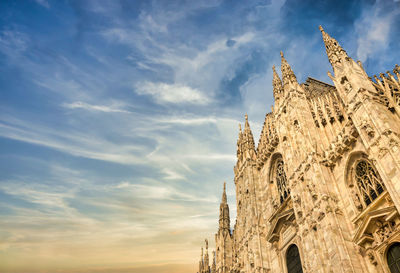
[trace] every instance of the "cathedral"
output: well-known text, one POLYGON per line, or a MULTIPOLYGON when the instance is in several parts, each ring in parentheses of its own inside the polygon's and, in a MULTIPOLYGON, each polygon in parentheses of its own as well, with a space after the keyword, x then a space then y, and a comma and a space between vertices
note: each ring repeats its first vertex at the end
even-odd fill
POLYGON ((334 85, 311 78, 300 84, 288 63, 281 52, 281 78, 273 67, 273 83, 274 106, 266 116, 257 147, 246 115, 244 129, 240 128, 237 143, 237 161, 234 167, 234 179, 236 194, 237 218, 231 230, 228 202, 224 186, 219 213, 219 227, 215 236, 215 250, 209 258, 207 239, 205 253, 201 255, 198 273, 266 273, 309 273, 313 272, 330 273, 400 273, 400 68, 397 64, 393 70, 371 77, 367 75, 361 63, 353 60, 335 39, 331 37, 320 27, 327 55, 334 73, 327 72, 334 85))

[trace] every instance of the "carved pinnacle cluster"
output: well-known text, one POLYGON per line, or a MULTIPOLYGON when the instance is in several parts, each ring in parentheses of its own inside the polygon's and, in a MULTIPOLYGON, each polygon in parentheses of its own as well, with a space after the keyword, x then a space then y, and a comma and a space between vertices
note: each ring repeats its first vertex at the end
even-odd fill
MULTIPOLYGON (((209 264, 208 245, 208 241, 209 240, 205 239, 206 248, 204 256, 203 253, 203 246, 201 249, 201 255, 199 263, 199 273, 215 273, 215 269, 214 271, 211 271, 209 264)), ((214 258, 212 267, 213 269, 215 268, 214 263, 215 265, 215 252, 213 252, 213 253, 214 258)))
POLYGON ((279 140, 275 126, 274 118, 272 113, 268 113, 266 116, 261 134, 257 148, 257 164, 260 169, 275 149, 275 148, 278 144, 279 140))
POLYGON ((323 26, 319 26, 319 28, 322 34, 327 54, 330 62, 334 68, 337 63, 341 63, 344 59, 348 58, 348 56, 346 52, 335 39, 331 37, 326 33, 322 27, 323 26))
POLYGON ((281 57, 281 68, 283 84, 285 86, 289 85, 291 83, 297 83, 297 79, 295 75, 290 66, 284 57, 282 50, 280 53, 281 57))
POLYGON ((386 72, 386 74, 380 72, 379 77, 374 74, 375 83, 370 79, 376 90, 377 91, 373 99, 388 107, 392 111, 394 110, 399 111, 400 109, 400 68, 397 64, 393 70, 392 69, 393 75, 390 70, 386 72))
POLYGON ((248 156, 253 153, 255 153, 255 147, 254 138, 248 121, 248 117, 246 113, 245 118, 245 126, 243 132, 242 132, 240 123, 239 125, 239 136, 237 144, 237 155, 238 159, 240 159, 244 156, 248 156))
POLYGON ((246 113, 245 118, 245 127, 243 133, 243 139, 245 147, 245 148, 253 150, 255 149, 254 138, 251 130, 250 127, 248 120, 248 116, 246 113))

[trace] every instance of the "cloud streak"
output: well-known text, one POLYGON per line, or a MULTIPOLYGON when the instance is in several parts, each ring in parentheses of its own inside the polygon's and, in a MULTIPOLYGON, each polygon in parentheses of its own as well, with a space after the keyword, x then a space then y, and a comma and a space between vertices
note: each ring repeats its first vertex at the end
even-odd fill
POLYGON ((64 103, 62 106, 66 108, 73 109, 82 109, 92 111, 97 111, 109 113, 132 113, 126 110, 120 109, 117 107, 112 106, 94 105, 79 101, 76 102, 70 103, 64 103))
POLYGON ((178 104, 182 103, 197 104, 204 105, 202 104, 207 104, 212 100, 203 94, 204 93, 196 89, 186 85, 178 84, 154 83, 150 82, 146 82, 137 85, 135 89, 138 94, 143 95, 148 95, 152 96, 155 101, 160 104, 165 103, 169 103, 178 104))

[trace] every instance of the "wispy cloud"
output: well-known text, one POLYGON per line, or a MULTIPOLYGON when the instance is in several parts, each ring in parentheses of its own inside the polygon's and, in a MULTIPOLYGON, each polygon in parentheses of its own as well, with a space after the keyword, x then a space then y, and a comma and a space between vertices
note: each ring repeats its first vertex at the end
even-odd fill
POLYGON ((211 101, 209 97, 205 96, 205 94, 197 89, 191 87, 186 85, 178 84, 155 83, 151 82, 144 82, 136 85, 135 91, 141 95, 148 95, 152 96, 157 103, 172 103, 177 104, 181 103, 198 104, 206 104, 211 101))
POLYGON ((97 111, 109 113, 115 112, 118 113, 131 113, 131 112, 120 108, 117 106, 113 106, 95 105, 79 101, 71 103, 66 103, 62 104, 63 107, 71 109, 82 109, 92 111, 97 111))
POLYGON ((360 18, 355 23, 355 28, 358 35, 357 44, 357 58, 363 62, 365 62, 370 56, 383 51, 389 46, 390 33, 393 32, 393 23, 400 14, 400 9, 394 8, 383 1, 376 1, 372 8, 364 9, 360 18))
POLYGON ((6 55, 7 56, 13 59, 17 57, 27 49, 29 45, 30 41, 29 36, 25 33, 19 31, 13 30, 4 30, 0 32, 0 51, 6 55))
POLYGON ((143 163, 142 159, 135 155, 135 151, 138 152, 145 147, 135 146, 130 144, 124 148, 119 145, 97 137, 95 136, 88 138, 88 136, 77 132, 61 132, 35 124, 29 123, 19 120, 9 118, 6 122, 0 122, 0 136, 16 140, 43 146, 58 150, 72 155, 77 156, 123 164, 138 164, 143 163), (16 121, 13 125, 7 124, 12 120, 16 121))

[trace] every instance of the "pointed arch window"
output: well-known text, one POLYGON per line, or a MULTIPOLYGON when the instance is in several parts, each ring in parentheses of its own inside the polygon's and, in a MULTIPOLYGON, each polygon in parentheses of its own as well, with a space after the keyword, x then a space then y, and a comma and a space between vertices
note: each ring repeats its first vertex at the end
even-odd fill
POLYGON ((284 163, 281 157, 276 160, 275 172, 275 176, 278 190, 280 197, 280 203, 282 204, 285 199, 289 196, 290 192, 290 191, 287 186, 287 179, 284 167, 284 163))
POLYGON ((387 254, 387 262, 391 273, 400 273, 400 243, 397 242, 395 243, 389 247, 387 254))
POLYGON ((286 255, 286 261, 287 269, 288 273, 303 273, 301 261, 299 252, 298 247, 294 244, 292 244, 288 249, 286 255))
POLYGON ((365 159, 361 159, 355 163, 353 174, 353 179, 356 184, 362 198, 365 207, 372 203, 380 194, 384 192, 385 189, 381 178, 379 174, 371 162, 365 159))

